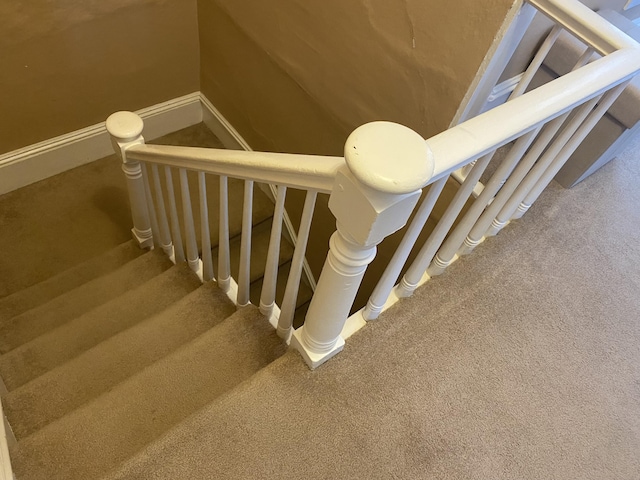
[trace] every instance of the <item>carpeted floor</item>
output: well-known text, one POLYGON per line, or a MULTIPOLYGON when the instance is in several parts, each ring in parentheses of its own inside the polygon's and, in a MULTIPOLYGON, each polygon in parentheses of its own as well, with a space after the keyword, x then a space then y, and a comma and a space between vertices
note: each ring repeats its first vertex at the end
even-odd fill
MULTIPOLYGON (((0 196, 0 252, 0 270, 2 277, 0 284, 0 298, 20 290, 106 252, 131 238, 131 217, 125 179, 119 158, 113 155, 0 196)), ((204 125, 200 124, 148 142, 150 143, 188 145, 216 148, 223 148, 222 144, 204 125)))
MULTIPOLYGON (((640 479, 640 208, 640 164, 636 161, 640 138, 616 160, 570 191, 553 184, 526 216, 458 262, 449 269, 348 340, 345 351, 316 371, 309 371, 295 352, 289 352, 197 413, 110 474, 107 479, 315 478, 490 479, 640 479)), ((127 219, 121 233, 128 237, 127 219)))
POLYGON ((343 353, 316 371, 310 372, 291 351, 251 380, 207 408, 141 454, 110 479, 209 478, 343 478, 622 479, 640 479, 640 201, 640 165, 636 160, 639 140, 618 159, 571 191, 552 185, 524 219, 512 225, 403 302, 350 339, 343 353))

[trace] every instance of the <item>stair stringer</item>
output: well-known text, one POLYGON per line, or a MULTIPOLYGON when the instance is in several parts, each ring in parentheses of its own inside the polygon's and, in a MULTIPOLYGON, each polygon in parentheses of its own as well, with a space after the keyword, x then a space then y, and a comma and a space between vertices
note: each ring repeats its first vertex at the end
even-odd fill
MULTIPOLYGON (((222 114, 207 98, 201 91, 200 93, 200 99, 203 111, 203 122, 222 142, 227 149, 235 150, 254 151, 249 144, 222 114)), ((294 228, 288 213, 285 208, 283 221, 287 238, 295 248, 297 245, 297 235, 294 228)), ((303 262, 303 273, 312 291, 315 291, 316 285, 316 281, 306 257, 306 255, 303 262)), ((275 203, 275 199, 277 195, 277 187, 274 185, 267 185, 258 183, 259 188, 275 203)))
POLYGON ((8 441, 7 422, 3 412, 1 399, 0 402, 0 415, 2 419, 0 423, 0 480, 14 480, 9 454, 8 441))

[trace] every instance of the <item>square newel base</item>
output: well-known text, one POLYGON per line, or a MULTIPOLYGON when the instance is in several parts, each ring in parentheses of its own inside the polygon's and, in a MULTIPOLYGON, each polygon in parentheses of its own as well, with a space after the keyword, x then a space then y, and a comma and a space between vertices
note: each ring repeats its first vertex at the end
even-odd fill
POLYGON ((314 369, 321 365, 341 351, 344 348, 345 342, 341 335, 334 346, 330 351, 319 354, 307 350, 301 340, 301 337, 304 326, 294 331, 291 340, 290 346, 294 348, 300 353, 307 364, 312 369, 314 369))
POLYGON ((131 230, 133 239, 135 240, 142 249, 153 249, 154 245, 153 243, 153 239, 151 236, 147 237, 143 237, 139 235, 135 228, 131 230))

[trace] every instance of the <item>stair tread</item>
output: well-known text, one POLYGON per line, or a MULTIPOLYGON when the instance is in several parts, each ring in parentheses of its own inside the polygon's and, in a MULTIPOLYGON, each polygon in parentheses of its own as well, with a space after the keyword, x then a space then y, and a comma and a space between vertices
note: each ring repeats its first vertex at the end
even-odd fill
MULTIPOLYGON (((269 246, 272 222, 271 217, 252 227, 251 244, 250 271, 250 281, 253 282, 263 277, 269 246)), ((241 239, 240 234, 230 240, 230 256, 231 274, 233 278, 238 279, 241 239)), ((279 265, 285 263, 292 258, 294 249, 292 245, 281 235, 279 254, 279 265)), ((212 251, 213 259, 217 258, 218 247, 215 247, 212 251)))
POLYGON ((245 380, 283 354, 286 347, 254 306, 249 306, 238 311, 216 326, 171 354, 118 385, 110 391, 22 440, 11 452, 16 474, 20 479, 82 479, 93 478, 107 472, 165 433, 169 429, 245 380))
MULTIPOLYGON (((293 378, 296 383, 313 382, 314 374, 302 361, 297 351, 289 349, 286 353, 234 388, 212 400, 209 404, 170 429, 161 437, 155 440, 100 478, 100 480, 157 480, 171 478, 190 478, 206 479, 229 478, 246 478, 236 476, 230 477, 229 472, 238 470, 230 467, 229 462, 241 462, 246 451, 251 457, 249 463, 253 464, 256 458, 262 458, 243 448, 237 451, 237 456, 230 458, 229 444, 246 445, 253 443, 246 440, 252 431, 263 431, 252 417, 247 425, 247 410, 256 411, 256 398, 260 399, 259 410, 269 410, 269 404, 260 392, 269 391, 275 381, 289 382, 293 378), (224 458, 214 453, 224 451, 224 458)), ((292 440, 292 445, 303 443, 308 429, 299 415, 287 419, 282 427, 289 431, 299 431, 300 441, 292 440)), ((273 468, 271 478, 279 478, 277 458, 272 464, 273 468)), ((277 424, 269 430, 269 435, 279 435, 277 424)), ((304 389, 299 392, 304 404, 308 396, 304 389)), ((266 435, 259 437, 255 443, 262 441, 270 443, 266 435)), ((301 403, 299 398, 288 398, 294 405, 301 403)), ((288 452, 287 458, 295 459, 295 453, 288 452)), ((325 404, 324 408, 333 409, 338 407, 325 404)), ((259 416, 267 422, 268 414, 259 416)))
POLYGON ((5 413, 17 438, 25 437, 100 395, 115 385, 155 362, 219 323, 236 311, 235 306, 214 282, 209 282, 182 298, 165 310, 130 328, 106 340, 69 361, 9 393, 2 399, 5 413))
MULTIPOLYGON (((282 304, 291 267, 291 260, 279 266, 276 284, 276 303, 282 307, 282 304)), ((301 307, 311 299, 313 292, 305 280, 301 280, 299 287, 297 300, 296 301, 296 308, 301 307)), ((261 277, 250 285, 250 300, 255 305, 259 305, 260 298, 264 279, 261 277)))
POLYGON ((0 373, 8 389, 12 390, 55 368, 108 338, 159 312, 197 288, 200 284, 199 279, 188 268, 186 264, 181 264, 163 272, 124 294, 67 322, 53 330, 47 332, 0 357, 0 373))
MULTIPOLYGON (((242 230, 243 206, 244 189, 245 181, 237 178, 228 178, 228 196, 227 200, 228 212, 228 230, 230 238, 240 235, 242 230)), ((258 185, 254 185, 254 199, 252 211, 252 225, 258 225, 273 216, 274 204, 258 185)), ((207 194, 208 211, 211 219, 218 219, 220 205, 219 176, 212 174, 206 174, 205 178, 207 194)), ((200 206, 198 179, 196 172, 187 170, 187 175, 194 219, 200 218, 200 206)), ((209 221, 209 227, 211 246, 214 247, 218 245, 219 235, 219 221, 209 221)), ((172 177, 175 192, 181 192, 178 170, 174 168, 172 177)), ((201 250, 201 232, 199 222, 195 222, 195 229, 198 246, 201 250)), ((176 195, 176 209, 182 212, 182 200, 181 195, 176 195)))
POLYGON ((0 299, 0 324, 4 321, 43 304, 86 283, 116 270, 132 260, 144 254, 146 250, 142 249, 132 240, 120 245, 99 256, 93 258, 51 277, 50 278, 0 299))
POLYGON ((166 257, 155 252, 150 252, 136 258, 112 272, 92 280, 45 303, 11 318, 0 321, 0 353, 4 354, 69 321, 115 298, 160 274, 170 268, 172 264, 166 257))

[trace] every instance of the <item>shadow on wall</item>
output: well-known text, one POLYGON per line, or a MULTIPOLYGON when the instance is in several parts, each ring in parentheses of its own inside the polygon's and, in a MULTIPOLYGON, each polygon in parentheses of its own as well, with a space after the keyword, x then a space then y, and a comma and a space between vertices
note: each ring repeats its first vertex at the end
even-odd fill
POLYGON ((247 0, 199 0, 198 5, 201 53, 201 89, 255 149, 299 153, 340 155, 347 135, 359 125, 376 120, 394 121, 408 126, 427 137, 446 129, 473 80, 497 33, 513 4, 513 0, 459 0, 453 9, 449 3, 434 0, 370 0, 309 2, 305 0, 258 2, 247 0))

